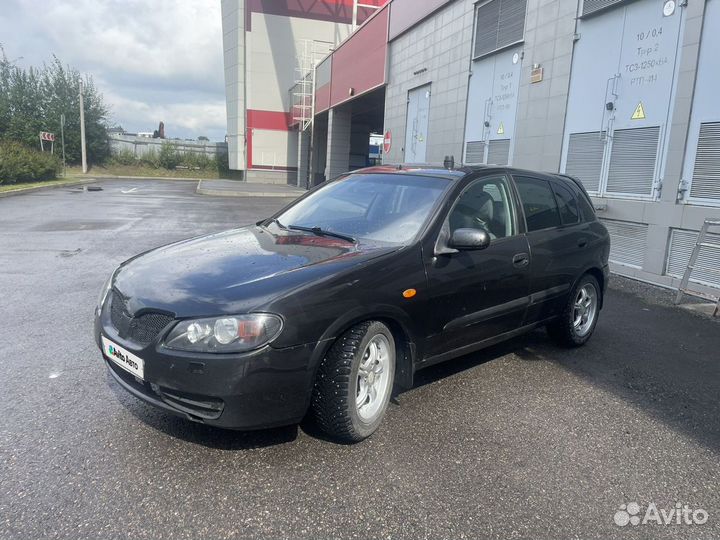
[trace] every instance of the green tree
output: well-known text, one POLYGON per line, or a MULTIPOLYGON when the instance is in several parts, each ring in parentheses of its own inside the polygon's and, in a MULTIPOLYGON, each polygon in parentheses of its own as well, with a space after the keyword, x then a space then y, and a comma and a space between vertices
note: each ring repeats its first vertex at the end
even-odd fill
POLYGON ((20 142, 32 148, 39 147, 39 131, 50 131, 57 135, 59 144, 60 126, 60 115, 65 114, 65 130, 66 156, 69 163, 81 162, 79 103, 79 85, 82 80, 85 111, 86 142, 89 163, 102 163, 109 155, 109 145, 107 135, 108 110, 91 77, 81 75, 79 71, 66 66, 54 55, 51 63, 38 68, 25 69, 11 64, 0 45, 0 139, 20 142))
POLYGON ((158 162, 161 167, 167 169, 175 169, 181 162, 181 157, 178 153, 174 145, 165 141, 161 146, 158 158, 158 162))

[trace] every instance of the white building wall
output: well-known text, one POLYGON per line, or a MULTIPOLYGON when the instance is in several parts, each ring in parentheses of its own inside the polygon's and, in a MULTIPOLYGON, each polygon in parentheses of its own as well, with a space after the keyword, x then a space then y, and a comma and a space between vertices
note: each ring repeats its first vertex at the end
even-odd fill
POLYGON ((227 124, 227 136, 230 170, 244 170, 246 161, 245 154, 245 71, 244 48, 243 42, 245 34, 244 28, 245 20, 244 0, 221 0, 223 39, 223 47, 227 124))
POLYGON ((446 155, 453 155, 457 163, 462 160, 468 81, 474 16, 472 0, 459 0, 449 4, 390 43, 389 50, 389 72, 385 108, 385 131, 391 131, 393 140, 390 152, 383 156, 383 163, 399 163, 405 161, 405 144, 408 92, 421 86, 431 84, 429 123, 425 161, 441 163, 446 155))

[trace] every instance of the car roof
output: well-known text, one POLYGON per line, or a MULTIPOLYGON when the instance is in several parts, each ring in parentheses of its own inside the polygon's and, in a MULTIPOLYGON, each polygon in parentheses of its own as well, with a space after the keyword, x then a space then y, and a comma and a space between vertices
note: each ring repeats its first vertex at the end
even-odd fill
POLYGON ((395 164, 393 165, 380 165, 354 170, 349 174, 411 174, 419 176, 429 176, 443 178, 450 180, 460 180, 473 173, 499 171, 506 172, 516 175, 529 174, 541 178, 558 180, 575 184, 584 191, 582 184, 576 179, 570 176, 558 173, 549 173, 522 169, 501 165, 463 165, 448 169, 435 164, 395 164))

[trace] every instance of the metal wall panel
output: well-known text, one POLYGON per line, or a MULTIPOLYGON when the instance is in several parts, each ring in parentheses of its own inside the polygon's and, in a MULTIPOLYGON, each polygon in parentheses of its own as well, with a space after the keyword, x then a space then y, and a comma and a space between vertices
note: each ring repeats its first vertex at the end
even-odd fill
POLYGON ((621 221, 607 220, 602 219, 602 223, 607 227, 611 240, 610 262, 625 265, 637 268, 641 268, 644 263, 648 225, 621 221))
POLYGON ((476 11, 476 27, 474 51, 474 57, 484 56, 492 52, 522 40, 523 38, 527 0, 492 0, 479 6, 476 11))
POLYGON ((332 107, 355 98, 368 91, 378 87, 386 82, 386 73, 388 38, 389 6, 385 6, 374 17, 361 27, 338 47, 333 53, 331 84, 330 90, 332 107))
POLYGON ((512 164, 512 141, 514 136, 518 99, 518 91, 522 65, 522 46, 518 46, 474 61, 472 65, 472 75, 470 79, 465 127, 465 141, 482 141, 487 146, 497 148, 492 159, 501 159, 498 163, 489 158, 480 162, 512 164), (494 145, 493 141, 505 141, 494 145))
POLYGON ((690 184, 690 189, 685 193, 687 197, 685 202, 720 205, 720 100, 717 95, 720 84, 720 69, 718 69, 718 53, 720 49, 720 0, 706 0, 705 11, 693 100, 693 105, 686 149, 686 155, 683 172, 683 179, 690 184))
POLYGON ((585 133, 575 133, 570 135, 569 139, 565 172, 570 175, 580 180, 588 192, 595 193, 599 191, 600 180, 602 169, 606 133, 597 131, 585 133))
POLYGON ((431 85, 427 85, 413 89, 408 92, 408 102, 406 130, 405 153, 405 163, 426 163, 426 155, 429 118, 430 101, 431 97, 431 85))
POLYGON ((451 1, 452 0, 393 0, 390 5, 390 9, 389 40, 392 41, 432 13, 451 1))
POLYGON ((320 63, 316 66, 315 81, 315 113, 317 114, 328 109, 330 106, 330 95, 332 68, 332 61, 333 57, 331 53, 320 63))
MULTIPOLYGON (((666 274, 678 278, 682 278, 700 232, 677 229, 672 229, 666 267, 666 274)), ((720 250, 708 247, 701 247, 694 269, 691 275, 691 281, 707 286, 720 287, 720 250)), ((720 234, 708 234, 707 242, 720 244, 720 234)))
POLYGON ((634 129, 616 130, 612 146, 606 191, 610 193, 644 195, 652 195, 658 144, 660 132, 660 127, 647 127, 634 129))
POLYGON ((503 139, 499 140, 491 140, 488 144, 488 152, 487 163, 497 165, 507 165, 509 161, 510 143, 510 139, 503 139))

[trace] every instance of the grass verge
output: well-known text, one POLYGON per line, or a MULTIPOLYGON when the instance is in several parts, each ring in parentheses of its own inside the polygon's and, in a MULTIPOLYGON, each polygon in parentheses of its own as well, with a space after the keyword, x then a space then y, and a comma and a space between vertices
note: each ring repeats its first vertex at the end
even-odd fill
MULTIPOLYGON (((220 178, 218 171, 213 170, 165 169, 148 166, 136 165, 98 165, 90 168, 88 172, 89 176, 135 176, 165 178, 200 178, 215 179, 220 178)), ((82 175, 81 167, 67 167, 68 175, 78 176, 82 175)))
POLYGON ((84 180, 83 178, 67 176, 69 177, 51 180, 36 182, 27 182, 8 184, 0 183, 0 193, 28 190, 39 187, 61 186, 68 184, 73 184, 84 180))

